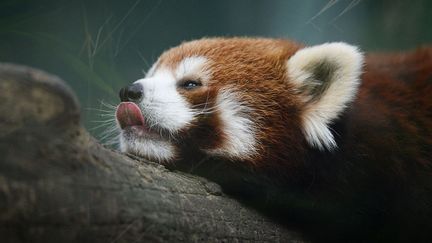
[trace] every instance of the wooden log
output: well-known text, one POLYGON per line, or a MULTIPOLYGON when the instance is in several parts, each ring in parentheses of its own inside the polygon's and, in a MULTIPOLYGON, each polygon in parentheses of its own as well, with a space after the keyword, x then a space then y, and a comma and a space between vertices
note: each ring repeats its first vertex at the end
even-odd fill
POLYGON ((140 159, 128 157, 104 147, 88 134, 80 123, 80 113, 77 99, 63 81, 56 77, 31 68, 9 64, 0 64, 0 242, 244 242, 303 242, 302 235, 272 222, 264 216, 225 195, 219 186, 202 178, 184 173, 168 170, 161 165, 140 159))

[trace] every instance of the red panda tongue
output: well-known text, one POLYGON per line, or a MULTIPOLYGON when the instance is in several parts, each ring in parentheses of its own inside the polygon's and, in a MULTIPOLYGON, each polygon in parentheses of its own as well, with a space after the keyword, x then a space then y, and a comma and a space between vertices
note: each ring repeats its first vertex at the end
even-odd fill
POLYGON ((117 108, 116 113, 116 117, 119 124, 122 129, 126 127, 133 126, 143 126, 145 125, 144 118, 140 109, 135 103, 131 102, 121 102, 117 108))

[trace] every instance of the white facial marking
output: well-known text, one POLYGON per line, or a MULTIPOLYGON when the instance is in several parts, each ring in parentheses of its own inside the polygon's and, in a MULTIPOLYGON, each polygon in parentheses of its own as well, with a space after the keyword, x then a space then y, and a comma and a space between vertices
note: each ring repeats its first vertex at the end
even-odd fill
POLYGON ((250 120, 249 115, 251 111, 250 109, 239 101, 235 94, 226 90, 224 90, 219 92, 216 102, 221 118, 223 126, 222 129, 226 139, 221 148, 212 149, 206 150, 206 152, 213 155, 224 156, 234 159, 248 159, 255 155, 257 151, 256 147, 255 130, 254 123, 250 120))
POLYGON ((150 123, 149 125, 163 128, 174 134, 180 129, 184 128, 193 120, 195 113, 185 99, 177 92, 177 82, 185 78, 192 78, 207 79, 209 76, 204 67, 207 62, 207 58, 200 56, 186 57, 179 63, 174 71, 164 67, 155 68, 156 64, 153 65, 147 78, 135 81, 143 85, 144 97, 140 104, 143 114, 150 123))
POLYGON ((178 65, 174 73, 177 80, 188 79, 199 79, 205 81, 210 79, 210 73, 205 67, 208 62, 208 59, 202 56, 193 56, 191 57, 187 57, 182 60, 178 65))
POLYGON ((179 129, 181 129, 188 125, 192 120, 194 116, 194 112, 189 108, 189 104, 187 102, 177 91, 177 81, 173 75, 172 72, 167 69, 157 69, 152 77, 138 80, 136 83, 140 83, 143 87, 144 93, 143 98, 139 105, 146 120, 149 123, 150 127, 162 128, 173 134, 177 133, 179 129))
MULTIPOLYGON (((204 68, 208 60, 204 57, 193 56, 183 59, 174 70, 161 66, 156 62, 150 69, 144 79, 137 80, 135 83, 140 83, 143 87, 143 100, 138 104, 148 126, 155 131, 162 130, 168 131, 170 135, 174 135, 192 122, 196 113, 190 105, 178 91, 177 83, 183 79, 198 79, 203 82, 210 77, 209 72, 204 68)), ((143 137, 127 134, 123 131, 120 137, 120 149, 124 152, 131 152, 135 154, 159 161, 166 161, 174 159, 175 155, 175 148, 168 138, 143 137)))
POLYGON ((130 152, 137 155, 142 156, 149 159, 159 161, 167 161, 172 160, 175 156, 175 150, 173 146, 167 141, 158 140, 150 139, 140 139, 135 137, 129 138, 123 134, 120 138, 120 150, 123 152, 130 152))
POLYGON ((343 43, 327 43, 321 45, 305 48, 298 51, 289 59, 287 67, 290 80, 293 83, 301 90, 305 85, 314 85, 315 81, 318 85, 321 80, 314 80, 313 67, 321 63, 327 63, 333 67, 330 80, 328 80, 328 86, 319 97, 313 97, 306 94, 304 99, 307 106, 306 110, 303 115, 303 121, 304 133, 309 144, 322 150, 326 148, 331 150, 337 146, 333 135, 328 127, 331 122, 338 117, 345 108, 349 102, 353 100, 357 92, 363 61, 363 55, 356 47, 343 43))

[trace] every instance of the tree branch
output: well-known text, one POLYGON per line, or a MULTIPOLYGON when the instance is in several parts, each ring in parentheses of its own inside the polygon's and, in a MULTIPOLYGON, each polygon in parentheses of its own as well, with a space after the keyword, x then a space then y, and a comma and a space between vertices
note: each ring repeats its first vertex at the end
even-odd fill
POLYGON ((238 241, 260 242, 265 241, 278 242, 302 241, 300 234, 286 229, 272 222, 263 216, 223 194, 219 186, 202 178, 179 172, 172 172, 158 164, 128 157, 99 145, 80 125, 80 114, 77 100, 68 87, 58 78, 31 68, 8 64, 0 64, 0 238, 2 242, 172 242, 184 241, 189 242, 203 241, 207 242, 238 241))

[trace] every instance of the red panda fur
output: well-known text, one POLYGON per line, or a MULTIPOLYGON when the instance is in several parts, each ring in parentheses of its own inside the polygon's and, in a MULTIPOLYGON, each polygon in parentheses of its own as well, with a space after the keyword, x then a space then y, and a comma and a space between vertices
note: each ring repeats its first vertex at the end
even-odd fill
MULTIPOLYGON (((252 202, 263 201, 268 211, 274 202, 276 213, 285 220, 294 219, 306 225, 305 229, 314 228, 315 239, 320 239, 348 241, 365 240, 384 241, 424 240, 432 235, 432 47, 423 47, 411 52, 388 54, 367 54, 365 60, 359 88, 354 100, 348 104, 346 109, 329 125, 338 146, 333 150, 320 150, 312 147, 308 144, 302 131, 302 114, 307 108, 302 96, 290 80, 286 70, 287 60, 305 46, 288 40, 252 38, 210 38, 185 43, 162 54, 155 67, 161 66, 175 68, 184 58, 192 56, 204 56, 211 60, 207 67, 212 73, 211 79, 199 89, 178 91, 191 105, 215 106, 217 96, 223 88, 228 87, 239 95, 239 99, 251 108, 253 121, 259 124, 255 139, 260 142, 255 155, 242 159, 232 159, 220 158, 225 165, 216 169, 213 163, 216 159, 209 163, 211 168, 202 174, 219 182, 228 192, 248 190, 244 188, 234 189, 233 181, 242 181, 242 186, 254 188, 261 199, 254 198, 252 202), (245 167, 250 177, 229 172, 228 166, 238 166, 245 167), (248 178, 262 177, 258 182, 250 182, 248 178), (307 209, 297 213, 296 208, 307 209), (297 199, 303 204, 298 206, 297 199), (293 204, 297 206, 287 210, 293 204), (278 196, 283 197, 280 202, 278 196)), ((185 150, 181 154, 183 161, 175 162, 173 168, 181 168, 188 161, 207 156, 199 149, 210 149, 222 146, 226 139, 220 114, 216 113, 210 116, 202 116, 184 129, 178 146, 185 150)))

